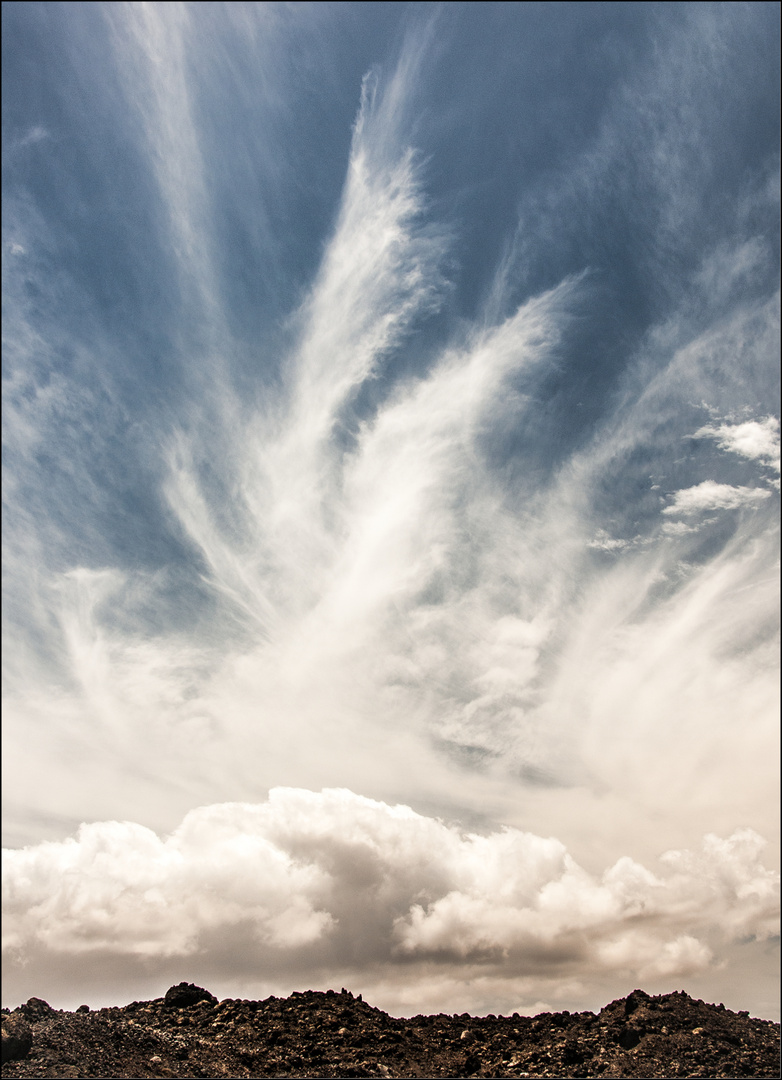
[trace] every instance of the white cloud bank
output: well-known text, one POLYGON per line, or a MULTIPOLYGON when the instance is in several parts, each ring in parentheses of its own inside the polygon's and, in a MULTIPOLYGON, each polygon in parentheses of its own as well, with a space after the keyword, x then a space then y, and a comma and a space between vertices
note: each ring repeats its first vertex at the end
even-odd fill
POLYGON ((42 951, 99 972, 136 958, 164 981, 169 961, 206 965, 217 980, 254 979, 290 979, 305 958, 309 977, 316 983, 334 970, 352 972, 354 986, 364 984, 379 963, 388 981, 396 968, 410 984, 411 964, 439 972, 441 1005, 451 982, 451 1008, 461 1004, 459 985, 469 971, 510 979, 531 975, 569 979, 612 974, 647 980, 684 977, 704 970, 713 962, 710 942, 769 938, 777 932, 779 876, 762 865, 763 838, 746 828, 725 839, 708 835, 699 852, 669 851, 652 870, 624 856, 599 875, 580 868, 560 841, 509 828, 485 835, 464 832, 401 805, 392 806, 336 788, 319 793, 279 787, 261 804, 233 803, 194 809, 166 839, 135 823, 103 822, 82 825, 76 838, 3 852, 3 944, 10 980, 42 951))

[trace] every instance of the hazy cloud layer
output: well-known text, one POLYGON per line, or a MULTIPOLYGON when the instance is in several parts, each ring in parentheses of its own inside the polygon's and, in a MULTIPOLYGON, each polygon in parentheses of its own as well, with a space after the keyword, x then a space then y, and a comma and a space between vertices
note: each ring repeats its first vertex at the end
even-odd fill
POLYGON ((682 980, 719 999, 732 987, 765 1016, 777 1011, 771 887, 778 862, 778 349, 778 7, 769 4, 583 5, 211 5, 3 5, 6 81, 12 91, 4 123, 4 763, 11 941, 8 992, 61 999, 78 952, 82 992, 159 992, 166 976, 260 985, 252 964, 268 964, 267 992, 352 977, 401 1010, 463 1001, 490 1011, 554 1000, 569 1008, 642 978, 665 989, 682 980))

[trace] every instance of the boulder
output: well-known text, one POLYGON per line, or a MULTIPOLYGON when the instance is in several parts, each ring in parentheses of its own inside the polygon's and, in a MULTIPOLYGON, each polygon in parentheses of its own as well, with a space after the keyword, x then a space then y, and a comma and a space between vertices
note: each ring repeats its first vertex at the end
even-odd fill
POLYGON ((3 1015, 2 1024, 2 1063, 23 1059, 31 1049, 33 1039, 31 1027, 24 1018, 18 1014, 3 1015))
POLYGON ((202 1001, 206 1001, 213 1004, 217 1004, 217 998, 208 991, 191 983, 182 982, 167 991, 164 998, 164 1005, 168 1008, 180 1008, 195 1005, 202 1001))
POLYGON ((24 1004, 19 1008, 25 1018, 32 1021, 41 1020, 51 1016, 55 1011, 48 1003, 42 999, 36 997, 32 997, 24 1004))

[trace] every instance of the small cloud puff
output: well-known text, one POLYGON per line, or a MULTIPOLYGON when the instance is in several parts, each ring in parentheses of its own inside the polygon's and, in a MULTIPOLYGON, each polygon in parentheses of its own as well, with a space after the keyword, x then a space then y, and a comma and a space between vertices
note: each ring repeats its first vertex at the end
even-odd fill
POLYGON ((512 975, 569 971, 575 978, 592 970, 670 975, 702 970, 712 959, 702 935, 764 938, 775 933, 780 881, 759 862, 764 840, 748 829, 723 840, 709 835, 701 852, 668 852, 657 874, 624 856, 598 878, 579 867, 560 841, 506 828, 488 835, 468 834, 403 806, 392 806, 340 790, 309 791, 279 788, 262 804, 223 804, 197 809, 165 840, 138 824, 111 822, 83 825, 75 839, 4 852, 4 951, 21 964, 34 955, 94 955, 113 965, 134 956, 153 966, 169 958, 211 954, 214 965, 228 979, 236 967, 238 945, 244 962, 288 970, 374 970, 418 961, 456 971, 476 963, 512 975))
POLYGON ((31 145, 34 145, 50 137, 49 132, 40 125, 36 125, 31 128, 17 141, 16 146, 21 149, 31 145))
POLYGON ((716 509, 729 509, 758 506, 771 495, 766 489, 727 485, 708 480, 689 488, 680 490, 674 494, 674 502, 663 509, 662 513, 667 515, 678 514, 688 515, 716 509))
MULTIPOLYGON (((692 525, 681 521, 665 522, 662 527, 662 531, 665 535, 672 536, 680 536, 698 532, 705 522, 702 522, 696 525, 692 525)), ((706 519, 706 521, 712 521, 715 519, 706 519)))
POLYGON ((608 551, 615 551, 622 550, 632 545, 632 541, 611 537, 604 529, 599 529, 593 538, 587 542, 587 547, 599 550, 608 551))
POLYGON ((629 539, 612 537, 607 531, 601 528, 595 534, 585 545, 589 548, 610 552, 615 551, 623 551, 628 549, 648 546, 650 539, 642 537, 638 534, 629 539))
POLYGON ((761 421, 749 421, 738 424, 723 423, 719 425, 710 424, 702 427, 694 434, 693 438, 714 438, 721 449, 739 454, 749 459, 756 460, 780 472, 780 445, 779 422, 775 417, 770 416, 761 421))

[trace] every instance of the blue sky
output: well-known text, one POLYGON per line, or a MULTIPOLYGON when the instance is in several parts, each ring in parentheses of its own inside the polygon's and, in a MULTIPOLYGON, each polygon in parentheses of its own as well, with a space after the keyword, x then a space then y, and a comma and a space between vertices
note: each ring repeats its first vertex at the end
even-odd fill
POLYGON ((132 4, 3 4, 4 638, 5 991, 12 1005, 34 994, 68 1007, 155 996, 182 977, 234 997, 345 985, 393 1013, 594 1008, 640 984, 652 993, 678 988, 764 1016, 778 1016, 779 7, 772 3, 132 4))

